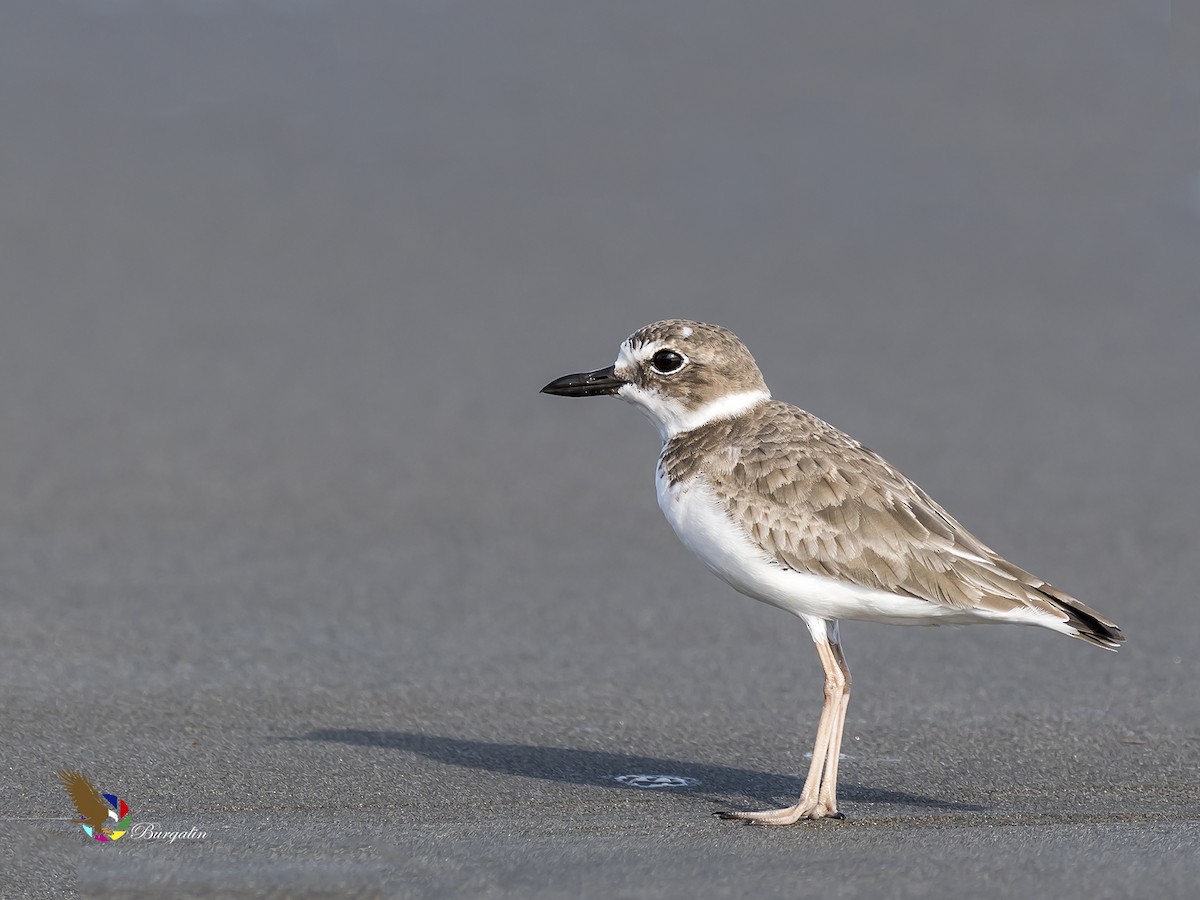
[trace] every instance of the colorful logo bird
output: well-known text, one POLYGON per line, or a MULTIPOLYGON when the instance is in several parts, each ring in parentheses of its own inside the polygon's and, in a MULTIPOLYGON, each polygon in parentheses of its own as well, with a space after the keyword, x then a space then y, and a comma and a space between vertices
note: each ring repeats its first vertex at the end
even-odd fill
POLYGON ((71 798, 80 818, 72 821, 81 825, 87 835, 98 841, 116 841, 128 831, 129 818, 129 807, 122 799, 112 794, 101 794, 95 787, 88 776, 80 770, 59 770, 59 778, 71 798))

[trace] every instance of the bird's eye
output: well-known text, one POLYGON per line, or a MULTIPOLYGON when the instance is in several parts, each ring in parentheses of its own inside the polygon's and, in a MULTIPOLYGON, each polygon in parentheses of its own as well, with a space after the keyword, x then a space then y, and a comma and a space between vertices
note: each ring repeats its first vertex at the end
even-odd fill
POLYGON ((661 374, 669 374, 678 371, 683 365, 685 361, 684 357, 676 351, 664 349, 656 352, 651 359, 651 363, 654 369, 661 374))

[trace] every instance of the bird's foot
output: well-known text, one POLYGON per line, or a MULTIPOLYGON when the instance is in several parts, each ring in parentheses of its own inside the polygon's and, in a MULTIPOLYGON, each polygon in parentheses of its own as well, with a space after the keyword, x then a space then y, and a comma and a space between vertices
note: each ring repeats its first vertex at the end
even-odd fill
POLYGON ((730 812, 720 811, 713 814, 717 817, 728 820, 740 820, 752 825, 790 825, 802 820, 815 820, 824 818, 841 819, 845 816, 836 810, 830 808, 824 801, 805 801, 801 800, 792 806, 780 809, 761 811, 734 811, 730 812))

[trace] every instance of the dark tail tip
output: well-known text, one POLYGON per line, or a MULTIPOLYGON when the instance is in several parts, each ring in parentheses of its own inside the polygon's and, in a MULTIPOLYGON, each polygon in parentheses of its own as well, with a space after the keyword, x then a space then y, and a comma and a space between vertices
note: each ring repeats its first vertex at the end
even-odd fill
POLYGON ((1115 651, 1126 640, 1119 626, 1073 598, 1065 598, 1061 596, 1054 597, 1056 604, 1068 616, 1068 624, 1076 630, 1076 637, 1087 642, 1103 648, 1115 651))

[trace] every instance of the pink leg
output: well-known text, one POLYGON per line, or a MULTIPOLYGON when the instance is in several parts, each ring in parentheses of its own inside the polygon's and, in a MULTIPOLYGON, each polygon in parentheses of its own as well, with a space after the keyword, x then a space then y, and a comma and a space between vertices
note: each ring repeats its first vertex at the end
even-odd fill
POLYGON ((825 673, 824 700, 810 766, 800 798, 791 806, 779 809, 751 812, 717 812, 718 817, 762 825, 781 825, 792 824, 802 819, 817 819, 827 817, 839 817, 836 806, 836 786, 837 768, 844 718, 849 696, 849 674, 838 640, 837 622, 811 618, 806 619, 825 673))

